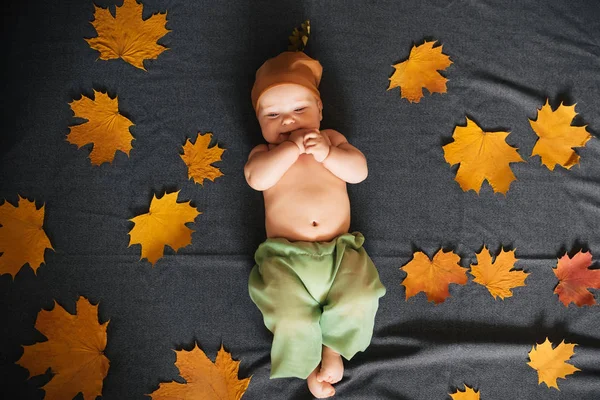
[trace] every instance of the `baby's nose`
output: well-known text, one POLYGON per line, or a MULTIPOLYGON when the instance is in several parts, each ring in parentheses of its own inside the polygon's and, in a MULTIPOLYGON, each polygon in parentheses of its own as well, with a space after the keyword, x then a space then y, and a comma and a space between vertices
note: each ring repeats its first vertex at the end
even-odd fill
POLYGON ((287 115, 283 117, 282 122, 283 125, 287 125, 292 123, 294 122, 294 118, 290 115, 287 115))

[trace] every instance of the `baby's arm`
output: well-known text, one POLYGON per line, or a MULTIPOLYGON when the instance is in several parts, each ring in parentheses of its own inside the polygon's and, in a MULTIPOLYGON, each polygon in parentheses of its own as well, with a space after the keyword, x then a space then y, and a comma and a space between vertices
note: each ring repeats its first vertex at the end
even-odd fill
POLYGON ((323 166, 335 175, 346 182, 351 183, 358 183, 367 178, 368 171, 366 159, 362 152, 350 144, 342 134, 334 130, 327 129, 321 132, 329 137, 331 144, 329 151, 329 155, 322 161, 323 166))
POLYGON ((244 172, 247 183, 254 189, 258 191, 263 191, 268 189, 275 185, 287 171, 296 161, 301 153, 300 147, 292 141, 285 141, 270 150, 266 144, 257 145, 250 153, 247 162, 244 168, 244 172))

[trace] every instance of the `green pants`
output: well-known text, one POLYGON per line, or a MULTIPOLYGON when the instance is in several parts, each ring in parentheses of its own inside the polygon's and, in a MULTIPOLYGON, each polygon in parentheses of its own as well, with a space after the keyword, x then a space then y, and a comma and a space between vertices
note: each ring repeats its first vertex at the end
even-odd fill
POLYGON ((291 242, 282 238, 268 239, 259 246, 255 254, 256 263, 249 277, 249 296, 262 312, 265 325, 274 334, 271 352, 271 378, 294 377, 305 379, 320 363, 323 344, 350 360, 358 351, 364 351, 370 343, 379 299, 386 291, 379 279, 378 272, 363 247, 364 238, 361 233, 344 234, 329 242, 291 242))

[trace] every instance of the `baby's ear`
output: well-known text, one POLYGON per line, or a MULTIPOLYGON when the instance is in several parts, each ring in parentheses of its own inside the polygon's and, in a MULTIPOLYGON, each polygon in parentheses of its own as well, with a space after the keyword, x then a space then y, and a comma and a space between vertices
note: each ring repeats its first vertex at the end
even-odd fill
POLYGON ((317 104, 319 109, 320 118, 320 122, 323 118, 323 114, 322 112, 323 108, 323 105, 321 100, 317 100, 317 104))

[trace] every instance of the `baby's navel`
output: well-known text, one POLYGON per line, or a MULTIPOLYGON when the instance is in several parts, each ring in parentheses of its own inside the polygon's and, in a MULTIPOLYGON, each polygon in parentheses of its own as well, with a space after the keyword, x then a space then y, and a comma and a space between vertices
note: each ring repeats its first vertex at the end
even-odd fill
POLYGON ((313 227, 315 227, 319 224, 315 221, 312 222, 313 227))

